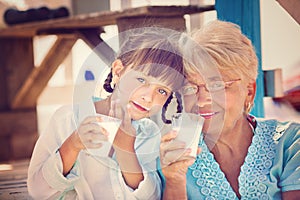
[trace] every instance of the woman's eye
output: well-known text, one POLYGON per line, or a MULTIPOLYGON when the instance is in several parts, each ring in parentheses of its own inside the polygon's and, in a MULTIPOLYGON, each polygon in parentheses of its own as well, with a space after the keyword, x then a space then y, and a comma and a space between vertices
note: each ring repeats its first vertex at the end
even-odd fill
POLYGON ((168 92, 163 89, 160 89, 158 90, 160 94, 165 95, 165 96, 168 95, 168 92))
POLYGON ((141 83, 145 83, 146 82, 144 78, 137 78, 137 80, 141 83))
POLYGON ((225 85, 224 86, 224 82, 220 81, 215 81, 217 82, 214 82, 210 84, 209 83, 210 90, 215 91, 224 89, 225 85))
POLYGON ((197 92, 197 86, 188 86, 183 89, 183 94, 186 95, 196 94, 197 92))

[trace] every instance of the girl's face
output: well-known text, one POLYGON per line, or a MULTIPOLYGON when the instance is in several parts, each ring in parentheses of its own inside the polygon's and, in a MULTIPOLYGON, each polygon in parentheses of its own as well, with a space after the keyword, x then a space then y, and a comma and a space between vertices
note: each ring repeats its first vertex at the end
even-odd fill
POLYGON ((156 78, 142 74, 144 73, 129 68, 121 75, 119 80, 114 90, 117 94, 121 104, 123 107, 129 105, 128 110, 129 114, 133 120, 137 120, 142 118, 149 117, 157 113, 161 110, 166 101, 172 92, 171 88, 156 78))
POLYGON ((201 75, 197 73, 193 73, 195 74, 190 74, 187 78, 189 82, 184 88, 187 90, 182 89, 182 93, 184 102, 184 107, 186 112, 190 112, 199 114, 206 119, 205 120, 203 128, 203 132, 213 137, 212 140, 215 140, 216 134, 220 134, 221 132, 233 130, 238 121, 243 117, 244 108, 245 102, 249 93, 247 86, 243 85, 240 79, 231 79, 223 76, 224 82, 217 77, 207 77, 207 83, 210 83, 210 86, 206 85, 206 87, 219 88, 220 84, 224 83, 225 88, 220 90, 212 91, 208 91, 204 86, 205 82, 201 75), (196 92, 190 92, 192 88, 196 88, 197 92, 196 94, 192 94, 196 92), (184 95, 185 92, 188 95, 184 95))

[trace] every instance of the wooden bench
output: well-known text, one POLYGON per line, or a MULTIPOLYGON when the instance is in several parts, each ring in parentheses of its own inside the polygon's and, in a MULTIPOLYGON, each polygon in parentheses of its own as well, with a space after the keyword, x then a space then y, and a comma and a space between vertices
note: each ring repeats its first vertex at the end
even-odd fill
POLYGON ((17 161, 4 163, 0 163, 0 199, 5 200, 12 200, 16 199, 21 200, 26 200, 30 199, 27 189, 27 172, 29 161, 30 160, 21 160, 17 161))

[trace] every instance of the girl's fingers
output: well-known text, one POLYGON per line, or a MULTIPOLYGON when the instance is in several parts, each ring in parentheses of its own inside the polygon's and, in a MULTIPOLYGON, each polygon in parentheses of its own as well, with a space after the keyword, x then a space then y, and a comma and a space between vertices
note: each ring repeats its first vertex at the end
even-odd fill
POLYGON ((118 100, 111 100, 111 104, 109 114, 109 116, 121 119, 123 118, 123 111, 121 107, 120 100, 116 99, 118 100))
POLYGON ((124 113, 124 117, 123 122, 124 120, 125 125, 130 125, 131 127, 131 117, 129 112, 130 106, 130 104, 127 104, 126 107, 126 111, 124 113))
POLYGON ((107 136, 102 134, 98 132, 94 132, 90 131, 92 132, 88 132, 81 136, 80 135, 82 142, 86 148, 90 148, 92 147, 94 148, 99 147, 97 148, 101 147, 103 142, 104 142, 108 141, 108 137, 107 136), (101 145, 99 145, 100 143, 101 145))
POLYGON ((86 124, 79 127, 79 131, 78 129, 79 134, 82 134, 90 132, 99 132, 97 133, 102 134, 108 136, 108 134, 109 134, 107 130, 101 126, 101 121, 100 123, 94 122, 92 123, 86 124))
POLYGON ((81 125, 89 124, 90 123, 95 122, 99 122, 103 121, 101 117, 99 116, 90 116, 86 117, 82 122, 81 125))

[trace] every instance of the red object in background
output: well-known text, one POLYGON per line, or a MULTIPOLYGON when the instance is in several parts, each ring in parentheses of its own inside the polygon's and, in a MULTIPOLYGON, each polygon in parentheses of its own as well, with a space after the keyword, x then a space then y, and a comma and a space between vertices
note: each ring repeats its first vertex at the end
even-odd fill
MULTIPOLYGON (((284 96, 279 98, 276 98, 273 100, 282 101, 280 100, 287 101, 299 112, 300 112, 300 74, 296 73, 296 74, 292 76, 284 81, 284 85, 285 89, 284 96)), ((295 72, 295 70, 290 70, 293 72, 295 72)))
POLYGON ((293 107, 298 111, 300 112, 300 85, 299 87, 287 92, 286 93, 284 97, 283 98, 290 102, 293 107))

